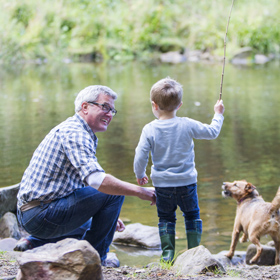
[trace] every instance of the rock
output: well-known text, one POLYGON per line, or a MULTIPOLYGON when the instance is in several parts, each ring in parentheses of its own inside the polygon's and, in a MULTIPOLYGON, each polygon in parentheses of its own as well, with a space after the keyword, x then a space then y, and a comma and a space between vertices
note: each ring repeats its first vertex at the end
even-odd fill
POLYGON ((2 238, 6 238, 11 237, 17 239, 18 241, 21 237, 20 231, 18 225, 16 216, 12 213, 11 212, 7 212, 0 220, 0 237, 2 238))
POLYGON ((255 63, 258 64, 264 64, 270 61, 270 58, 262 54, 256 54, 254 58, 255 63))
POLYGON ((102 280, 103 277, 100 258, 98 253, 87 241, 68 238, 58 242, 45 245, 22 253, 18 258, 20 269, 16 279, 19 280, 59 280, 63 279, 74 280, 102 280))
POLYGON ((134 223, 136 224, 131 224, 126 226, 126 229, 122 232, 116 232, 113 239, 113 243, 118 244, 132 246, 140 247, 148 249, 160 249, 161 244, 158 229, 157 227, 154 227, 143 225, 140 223, 134 223))
POLYGON ((224 266, 235 266, 241 264, 245 264, 246 254, 246 252, 244 251, 235 251, 234 255, 232 259, 229 259, 229 258, 225 256, 228 252, 229 251, 222 251, 217 254, 214 254, 213 257, 217 260, 224 266))
POLYGON ((173 52, 162 53, 160 56, 160 61, 164 63, 169 63, 176 64, 181 63, 186 61, 186 56, 182 54, 179 53, 181 52, 171 51, 173 52))
MULTIPOLYGON (((270 246, 262 245, 263 249, 262 253, 261 253, 260 257, 256 263, 253 263, 261 266, 267 266, 274 265, 275 263, 275 248, 274 248, 270 246)), ((249 264, 251 259, 256 253, 256 247, 254 244, 250 244, 247 249, 246 256, 246 263, 249 264)))
POLYGON ((201 59, 204 60, 213 61, 214 59, 212 55, 208 52, 204 52, 203 54, 202 52, 201 59))
POLYGON ((5 238, 1 240, 0 241, 0 251, 12 251, 16 245, 17 241, 16 239, 12 238, 5 238))
POLYGON ((7 212, 11 212, 16 213, 17 207, 17 195, 19 188, 19 184, 18 184, 7 187, 1 188, 0 189, 0 218, 7 212))
POLYGON ((174 263, 173 268, 176 272, 181 274, 190 276, 191 275, 202 274, 208 271, 212 272, 216 272, 218 270, 224 273, 225 273, 225 270, 221 263, 214 258, 208 249, 207 249, 202 245, 199 246, 186 251, 182 254, 178 256, 174 263))
POLYGON ((200 61, 202 54, 203 54, 202 51, 198 50, 187 50, 189 49, 185 50, 186 56, 187 56, 187 60, 191 62, 196 62, 200 61))
POLYGON ((242 48, 235 54, 231 60, 231 63, 237 65, 247 65, 251 63, 252 63, 253 49, 250 47, 245 47, 243 48, 242 48))

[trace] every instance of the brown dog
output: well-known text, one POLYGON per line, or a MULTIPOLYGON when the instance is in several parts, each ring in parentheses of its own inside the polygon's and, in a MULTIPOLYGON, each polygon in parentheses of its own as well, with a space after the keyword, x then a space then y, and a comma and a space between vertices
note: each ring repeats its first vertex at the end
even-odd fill
POLYGON ((242 231, 243 235, 240 240, 240 242, 245 242, 249 239, 252 243, 256 245, 257 251, 256 255, 250 260, 250 264, 256 262, 259 258, 262 252, 262 248, 260 241, 261 236, 268 234, 271 236, 275 244, 276 253, 275 260, 275 264, 280 264, 279 258, 280 242, 280 216, 279 212, 280 202, 280 186, 276 194, 276 195, 271 203, 265 202, 252 184, 243 180, 241 181, 227 182, 223 183, 222 188, 224 190, 222 193, 224 197, 233 197, 237 202, 237 208, 230 249, 229 253, 225 256, 232 258, 236 247, 240 232, 242 231))

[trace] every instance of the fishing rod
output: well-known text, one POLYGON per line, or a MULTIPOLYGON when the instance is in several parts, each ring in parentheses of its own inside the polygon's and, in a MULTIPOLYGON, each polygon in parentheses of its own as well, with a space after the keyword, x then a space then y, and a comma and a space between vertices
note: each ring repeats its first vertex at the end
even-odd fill
POLYGON ((229 15, 227 24, 226 31, 224 39, 224 54, 223 63, 222 74, 220 88, 219 100, 223 99, 222 98, 222 91, 224 75, 225 64, 226 54, 226 42, 228 30, 231 14, 234 2, 234 0, 232 0, 232 2, 229 15))

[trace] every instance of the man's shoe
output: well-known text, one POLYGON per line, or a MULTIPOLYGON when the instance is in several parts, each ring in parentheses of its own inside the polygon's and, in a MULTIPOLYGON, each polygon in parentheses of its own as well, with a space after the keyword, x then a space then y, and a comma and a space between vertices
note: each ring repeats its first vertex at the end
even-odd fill
POLYGON ((109 253, 108 252, 107 257, 105 260, 101 261, 101 265, 105 267, 109 267, 116 268, 120 266, 120 263, 115 253, 109 253))
POLYGON ((17 251, 18 251, 22 252, 33 249, 33 246, 31 242, 25 238, 21 239, 17 242, 17 243, 14 249, 12 250, 17 251))

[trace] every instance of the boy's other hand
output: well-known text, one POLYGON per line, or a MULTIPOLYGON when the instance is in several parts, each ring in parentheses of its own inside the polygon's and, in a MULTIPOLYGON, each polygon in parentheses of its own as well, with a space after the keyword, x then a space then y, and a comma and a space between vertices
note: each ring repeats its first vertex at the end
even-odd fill
POLYGON ((223 114, 225 109, 223 104, 223 100, 218 100, 215 105, 214 108, 214 112, 219 114, 223 114))
POLYGON ((142 186, 143 185, 147 184, 148 182, 148 177, 145 176, 145 177, 138 179, 137 180, 138 184, 142 186))

